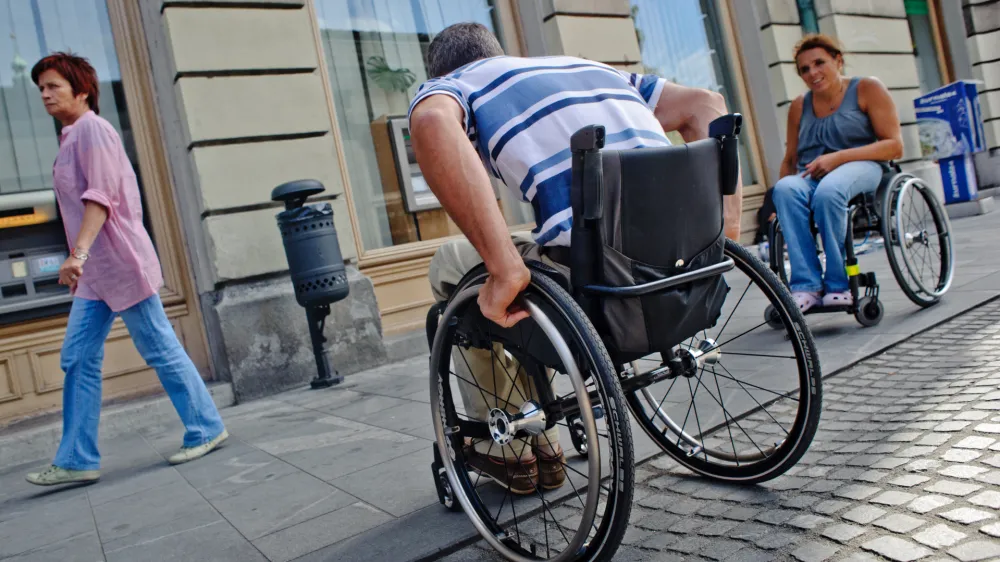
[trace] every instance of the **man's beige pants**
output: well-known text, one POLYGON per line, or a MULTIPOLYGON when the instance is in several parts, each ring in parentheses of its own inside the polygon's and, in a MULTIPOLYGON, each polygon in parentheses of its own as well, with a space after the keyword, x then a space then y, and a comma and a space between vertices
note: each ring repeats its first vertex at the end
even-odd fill
MULTIPOLYGON (((495 344, 492 351, 471 348, 467 350, 456 347, 452 355, 452 367, 459 378, 458 385, 468 416, 485 421, 491 409, 502 408, 511 413, 517 413, 524 402, 533 397, 537 400, 538 392, 516 360, 506 354, 500 344, 495 344), (478 386, 463 381, 474 381, 478 386)), ((429 279, 434 297, 439 302, 447 299, 464 275, 483 261, 471 243, 463 239, 448 242, 441 246, 432 259, 429 269, 429 279)), ((540 248, 532 239, 529 233, 512 233, 512 240, 522 257, 542 262, 569 277, 569 269, 540 254, 540 248)), ((550 445, 558 451, 559 433, 557 426, 534 438, 534 447, 550 445)), ((509 459, 524 458, 526 444, 519 440, 503 448, 503 456, 509 459)), ((501 447, 491 440, 476 443, 475 450, 499 458, 501 447)), ((546 375, 551 379, 551 370, 546 375)))

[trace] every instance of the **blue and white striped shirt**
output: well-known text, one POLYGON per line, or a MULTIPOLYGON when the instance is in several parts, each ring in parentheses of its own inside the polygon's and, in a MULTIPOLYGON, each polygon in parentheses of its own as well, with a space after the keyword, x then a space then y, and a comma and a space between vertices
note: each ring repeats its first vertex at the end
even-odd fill
POLYGON ((666 146, 670 144, 653 112, 665 82, 657 76, 626 73, 604 64, 568 56, 525 58, 502 56, 473 62, 441 78, 430 79, 420 86, 410 106, 410 111, 426 97, 437 94, 450 95, 464 108, 467 134, 476 146, 487 169, 524 201, 532 202, 536 210, 534 238, 541 245, 569 246, 572 221, 570 136, 585 125, 597 124, 606 127, 606 149, 666 146))

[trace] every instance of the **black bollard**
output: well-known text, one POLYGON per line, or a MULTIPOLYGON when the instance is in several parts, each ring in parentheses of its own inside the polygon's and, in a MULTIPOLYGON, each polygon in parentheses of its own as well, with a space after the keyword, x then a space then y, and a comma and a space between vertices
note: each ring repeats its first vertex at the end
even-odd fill
POLYGON ((324 333, 325 319, 330 313, 330 304, 346 298, 349 293, 349 286, 334 224, 332 207, 328 203, 313 205, 304 205, 308 197, 325 191, 322 184, 314 180, 299 180, 280 185, 272 191, 272 200, 285 202, 285 210, 276 216, 281 235, 297 302, 305 308, 314 357, 317 364, 318 375, 311 383, 312 389, 327 388, 343 381, 343 377, 332 367, 324 333))

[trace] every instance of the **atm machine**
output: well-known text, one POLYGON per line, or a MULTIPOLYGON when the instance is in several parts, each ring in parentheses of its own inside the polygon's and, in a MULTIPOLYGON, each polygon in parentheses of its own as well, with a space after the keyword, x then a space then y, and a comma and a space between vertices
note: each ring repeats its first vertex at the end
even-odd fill
POLYGON ((67 311, 72 300, 68 287, 58 284, 58 270, 68 256, 63 227, 59 218, 54 191, 42 190, 0 194, 0 326, 67 311))
MULTIPOLYGON (((372 122, 371 129, 382 182, 384 198, 393 244, 400 244, 461 234, 460 230, 447 214, 425 180, 417 163, 410 137, 407 118, 403 116, 381 116, 372 122)), ((502 209, 499 193, 500 184, 491 178, 495 194, 502 209)))

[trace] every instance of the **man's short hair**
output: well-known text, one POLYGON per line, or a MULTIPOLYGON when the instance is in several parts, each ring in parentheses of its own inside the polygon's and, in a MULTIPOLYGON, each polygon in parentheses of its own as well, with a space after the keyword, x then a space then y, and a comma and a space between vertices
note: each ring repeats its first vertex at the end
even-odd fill
POLYGON ((504 55, 504 51, 496 37, 490 30, 480 23, 469 22, 450 25, 440 32, 429 45, 428 52, 428 71, 431 78, 439 77, 450 73, 461 67, 478 60, 504 55))

